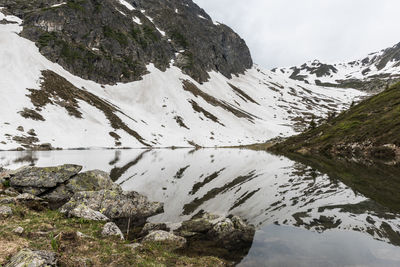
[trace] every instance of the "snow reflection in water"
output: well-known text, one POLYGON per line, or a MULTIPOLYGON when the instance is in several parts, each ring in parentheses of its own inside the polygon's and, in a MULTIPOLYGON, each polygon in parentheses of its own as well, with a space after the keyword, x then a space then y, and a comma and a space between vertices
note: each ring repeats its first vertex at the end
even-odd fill
POLYGON ((8 168, 14 168, 28 164, 43 166, 71 163, 83 165, 85 170, 92 169, 99 169, 110 172, 113 179, 126 190, 134 190, 146 195, 152 200, 165 202, 165 212, 152 218, 154 222, 164 222, 177 223, 190 217, 202 210, 222 215, 233 214, 241 216, 259 228, 253 246, 248 256, 242 264, 246 265, 267 262, 271 265, 281 263, 291 265, 318 266, 337 266, 349 264, 363 264, 368 266, 389 265, 400 265, 400 257, 395 257, 400 251, 395 245, 400 246, 400 216, 364 196, 336 179, 334 180, 312 168, 284 157, 279 157, 263 152, 245 150, 225 149, 179 150, 123 150, 119 151, 107 150, 66 151, 32 152, 0 152, 0 164, 8 168), (352 257, 339 257, 325 251, 323 247, 333 250, 342 249, 340 253, 350 253, 352 257), (350 242, 355 245, 364 244, 357 249, 344 250, 340 247, 350 242), (322 253, 325 257, 314 257, 314 253, 322 253), (304 247, 293 246, 297 242, 303 243, 304 247), (317 246, 317 250, 307 249, 307 246, 317 246), (284 249, 283 251, 274 253, 273 258, 271 251, 284 249), (299 228, 311 230, 306 231, 299 228))

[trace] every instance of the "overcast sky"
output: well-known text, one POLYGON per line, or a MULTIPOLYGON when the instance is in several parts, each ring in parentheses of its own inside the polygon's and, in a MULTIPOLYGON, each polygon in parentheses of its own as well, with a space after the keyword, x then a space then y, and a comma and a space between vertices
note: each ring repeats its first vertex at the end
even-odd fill
POLYGON ((330 62, 348 61, 360 58, 369 53, 386 48, 400 42, 400 0, 394 0, 194 0, 198 5, 206 10, 214 20, 222 22, 231 27, 245 39, 251 51, 255 63, 267 68, 297 65, 313 59, 330 62))

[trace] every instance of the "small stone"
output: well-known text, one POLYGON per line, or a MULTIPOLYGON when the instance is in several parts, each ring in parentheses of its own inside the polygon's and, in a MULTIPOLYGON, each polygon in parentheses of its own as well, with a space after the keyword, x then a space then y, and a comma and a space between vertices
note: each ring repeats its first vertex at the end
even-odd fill
POLYGON ((18 235, 22 235, 24 231, 24 228, 20 227, 18 227, 14 229, 13 232, 14 233, 18 235))
POLYGON ((142 243, 147 243, 152 242, 163 243, 167 245, 173 245, 177 248, 182 248, 187 245, 186 244, 187 242, 185 238, 172 234, 172 233, 161 230, 156 230, 158 231, 153 231, 149 233, 146 237, 143 238, 142 243))
POLYGON ((105 236, 118 236, 122 239, 120 240, 124 240, 124 236, 122 232, 115 223, 111 222, 110 222, 106 224, 105 224, 102 231, 102 235, 105 236))
POLYGON ((127 244, 126 247, 128 247, 134 250, 135 250, 143 246, 142 244, 138 243, 133 243, 131 244, 127 244))
POLYGON ((0 218, 7 218, 11 216, 12 216, 13 213, 11 208, 7 206, 0 206, 0 218))
POLYGON ((78 238, 83 238, 81 239, 87 238, 91 238, 91 237, 85 234, 78 231, 77 230, 76 234, 78 238))

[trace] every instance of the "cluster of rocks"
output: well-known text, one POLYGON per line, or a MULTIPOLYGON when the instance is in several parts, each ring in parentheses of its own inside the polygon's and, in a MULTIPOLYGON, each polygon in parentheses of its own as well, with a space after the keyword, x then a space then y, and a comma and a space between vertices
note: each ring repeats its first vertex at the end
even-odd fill
MULTIPOLYGON (((128 245, 133 248, 139 247, 149 242, 154 242, 166 244, 175 249, 187 249, 196 240, 212 240, 215 247, 223 248, 229 250, 236 250, 243 247, 250 248, 255 232, 254 226, 248 225, 237 216, 221 217, 207 213, 203 213, 195 216, 191 219, 182 223, 180 227, 173 231, 164 223, 146 223, 147 218, 163 212, 163 204, 158 202, 151 202, 145 196, 133 191, 123 191, 121 187, 113 182, 107 173, 96 170, 81 173, 82 167, 75 165, 61 165, 63 166, 41 168, 35 167, 24 167, 14 171, 0 170, 0 182, 9 186, 5 189, 0 189, 0 218, 5 219, 13 215, 13 211, 7 204, 16 204, 23 205, 35 210, 40 211, 49 208, 56 208, 68 217, 76 217, 94 221, 102 221, 107 222, 104 226, 101 233, 105 237, 110 236, 122 239, 129 238, 129 227, 139 227, 140 233, 132 238, 142 242, 128 245)), ((7 266, 19 266, 29 262, 28 266, 55 266, 56 256, 46 252, 24 249, 14 256, 7 266)), ((24 231, 21 226, 14 229, 15 234, 21 235, 24 231)), ((75 235, 82 237, 88 237, 76 231, 75 235)))

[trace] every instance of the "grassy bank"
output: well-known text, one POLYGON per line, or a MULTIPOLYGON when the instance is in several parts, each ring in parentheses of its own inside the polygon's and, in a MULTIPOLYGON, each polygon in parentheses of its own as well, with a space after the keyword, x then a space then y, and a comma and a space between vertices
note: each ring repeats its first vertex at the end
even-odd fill
POLYGON ((136 248, 129 247, 135 241, 125 241, 118 238, 103 237, 100 232, 105 223, 74 218, 66 218, 64 215, 57 211, 47 209, 39 210, 33 210, 21 205, 9 204, 5 206, 10 206, 14 214, 10 217, 0 219, 0 266, 4 265, 8 260, 20 250, 24 248, 29 248, 33 250, 46 250, 56 252, 59 258, 59 265, 62 266, 225 266, 225 262, 214 257, 189 257, 175 253, 171 246, 154 243, 149 243, 136 248), (23 233, 17 233, 13 231, 18 227, 24 228, 23 233))

